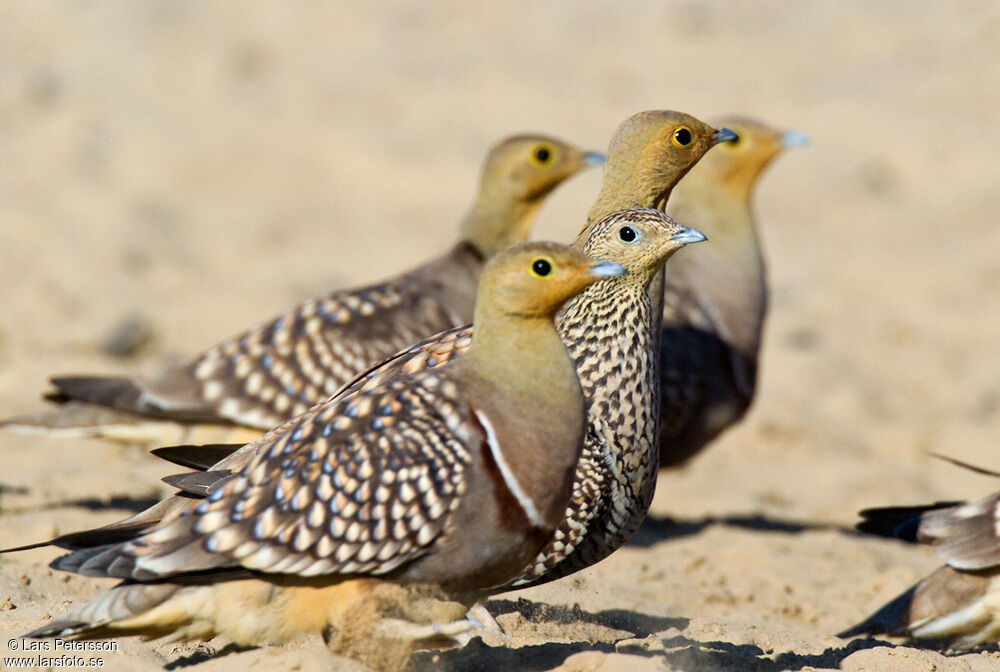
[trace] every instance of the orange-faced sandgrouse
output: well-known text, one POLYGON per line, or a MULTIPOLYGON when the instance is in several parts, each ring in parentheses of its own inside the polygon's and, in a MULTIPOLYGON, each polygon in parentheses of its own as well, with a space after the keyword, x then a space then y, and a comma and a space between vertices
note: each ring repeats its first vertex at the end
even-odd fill
POLYGON ((740 135, 707 155, 676 188, 667 210, 673 217, 702 231, 712 241, 692 254, 679 255, 670 265, 663 291, 663 334, 661 340, 661 468, 680 465, 745 415, 754 397, 762 332, 767 306, 767 287, 765 267, 753 205, 753 196, 760 177, 773 160, 787 148, 804 144, 804 134, 778 131, 751 120, 736 118, 723 121, 740 135))
POLYGON ((11 431, 55 433, 70 437, 95 436, 142 444, 205 443, 249 440, 322 401, 363 370, 420 339, 471 321, 477 282, 485 261, 503 248, 528 238, 542 202, 558 185, 586 167, 603 163, 604 157, 547 136, 525 135, 507 138, 490 150, 483 168, 477 198, 461 225, 460 241, 441 257, 391 279, 368 287, 337 291, 313 300, 207 350, 180 367, 168 369, 153 377, 61 376, 52 379, 56 389, 48 398, 62 405, 57 409, 0 423, 11 431))
POLYGON ((841 633, 841 637, 852 637, 864 634, 883 634, 941 640, 957 650, 1000 641, 1000 492, 978 501, 940 503, 924 506, 871 509, 860 512, 864 520, 857 526, 861 531, 930 544, 946 564, 891 601, 861 623, 841 633))
POLYGON ((484 268, 475 306, 475 330, 464 356, 434 367, 393 366, 376 379, 359 379, 352 392, 326 402, 241 449, 242 465, 207 487, 207 498, 189 499, 156 524, 88 546, 86 533, 77 537, 76 551, 55 560, 53 568, 124 580, 119 585, 29 635, 103 637, 131 634, 178 639, 222 637, 243 646, 285 641, 307 633, 330 633, 354 601, 372 593, 379 584, 430 585, 457 601, 513 579, 529 563, 563 518, 586 427, 585 402, 574 364, 552 322, 557 310, 570 297, 603 278, 614 279, 625 272, 622 267, 553 243, 523 243, 496 255, 484 268))

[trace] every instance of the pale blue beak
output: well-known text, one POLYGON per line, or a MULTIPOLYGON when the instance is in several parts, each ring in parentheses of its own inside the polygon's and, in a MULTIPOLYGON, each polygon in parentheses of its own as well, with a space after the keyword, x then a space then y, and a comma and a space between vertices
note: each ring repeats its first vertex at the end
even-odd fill
POLYGON ((803 147, 809 145, 809 137, 804 133, 796 131, 791 131, 781 134, 780 141, 783 147, 789 148, 803 147))
POLYGON ((706 241, 707 237, 701 232, 696 229, 689 227, 682 227, 681 231, 672 235, 670 240, 685 245, 706 241))
POLYGON ((626 269, 622 266, 616 263, 608 261, 601 261, 589 267, 589 274, 599 277, 612 277, 622 275, 626 273, 626 269))

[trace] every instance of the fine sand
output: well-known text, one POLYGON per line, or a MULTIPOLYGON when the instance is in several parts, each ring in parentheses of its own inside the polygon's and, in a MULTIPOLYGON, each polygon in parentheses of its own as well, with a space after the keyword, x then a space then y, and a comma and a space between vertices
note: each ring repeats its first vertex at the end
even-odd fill
MULTIPOLYGON (((756 200, 770 264, 771 304, 757 401, 749 417, 684 470, 662 475, 650 518, 630 545, 591 570, 554 584, 498 597, 489 605, 511 637, 504 648, 482 643, 417 659, 421 670, 819 670, 947 672, 1000 669, 997 649, 952 656, 889 640, 841 641, 835 635, 938 566, 931 550, 857 535, 851 529, 860 507, 985 496, 1000 483, 929 458, 933 451, 997 469, 1000 426, 1000 7, 996 3, 653 2, 444 2, 267 4, 174 2, 4 3, 0 19, 0 416, 39 410, 47 376, 57 373, 154 371, 323 290, 380 278, 434 254, 448 244, 474 189, 478 165, 489 144, 510 132, 543 131, 601 150, 618 122, 641 109, 673 108, 705 117, 736 112, 809 133, 814 143, 779 160, 763 182, 756 200)), ((168 491, 158 478, 177 470, 130 446, 0 435, 0 546, 17 545, 116 520, 168 491)), ((112 584, 50 571, 53 549, 0 557, 0 646, 112 584)), ((204 661, 210 649, 122 640, 116 651, 97 654, 108 670, 149 670, 198 662, 191 670, 357 670, 360 664, 328 654, 318 643, 243 652, 204 661)), ((600 182, 596 171, 567 184, 541 211, 537 237, 569 240, 578 230, 600 182)))

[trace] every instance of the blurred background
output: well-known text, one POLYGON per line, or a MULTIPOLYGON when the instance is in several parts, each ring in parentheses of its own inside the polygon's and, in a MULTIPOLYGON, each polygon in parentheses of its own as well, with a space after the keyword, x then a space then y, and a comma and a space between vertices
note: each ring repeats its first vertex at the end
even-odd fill
MULTIPOLYGON (((775 518, 851 524, 859 506, 986 495, 997 483, 931 460, 929 450, 1000 469, 1000 4, 993 2, 530 2, 258 3, 164 0, 152 2, 3 2, 0 11, 0 405, 3 416, 38 410, 48 374, 75 372, 154 371, 317 293, 384 277, 436 254, 451 243, 475 189, 481 160, 490 144, 513 132, 540 131, 601 151, 618 123, 640 109, 677 108, 707 120, 734 112, 810 135, 812 146, 780 158, 760 185, 757 208, 769 259, 772 299, 757 402, 749 418, 690 467, 662 479, 655 511, 689 519, 758 511, 775 518)), ((4 502, 24 507, 69 496, 107 496, 156 489, 152 460, 115 446, 0 437, 1 479, 30 490, 4 502)), ((541 212, 536 237, 568 241, 581 226, 601 180, 595 170, 559 188, 541 212)), ((818 616, 822 630, 838 629, 934 565, 929 555, 871 547, 869 570, 914 558, 912 568, 841 614, 818 616)), ((50 511, 17 518, 24 541, 53 525, 50 511)), ((94 515, 68 511, 58 520, 94 523, 94 515)))

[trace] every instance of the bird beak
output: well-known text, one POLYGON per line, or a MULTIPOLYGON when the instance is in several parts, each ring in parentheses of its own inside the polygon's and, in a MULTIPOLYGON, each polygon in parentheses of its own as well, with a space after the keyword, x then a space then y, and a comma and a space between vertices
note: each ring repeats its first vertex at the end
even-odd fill
POLYGON ((725 127, 718 127, 714 135, 715 141, 718 145, 718 143, 733 141, 739 138, 738 134, 734 131, 725 127))
POLYGON ((805 133, 795 131, 784 132, 780 137, 780 142, 783 147, 788 148, 793 148, 807 146, 809 143, 809 138, 805 133))
POLYGON ((617 276, 627 273, 624 267, 616 263, 608 261, 600 261, 590 266, 587 274, 601 278, 617 276))
POLYGON ((606 161, 605 155, 599 152, 587 152, 583 157, 583 162, 585 165, 596 166, 604 165, 606 161))
POLYGON ((706 241, 707 237, 701 232, 693 228, 687 227, 682 227, 681 231, 672 235, 669 240, 682 245, 686 245, 706 241))

